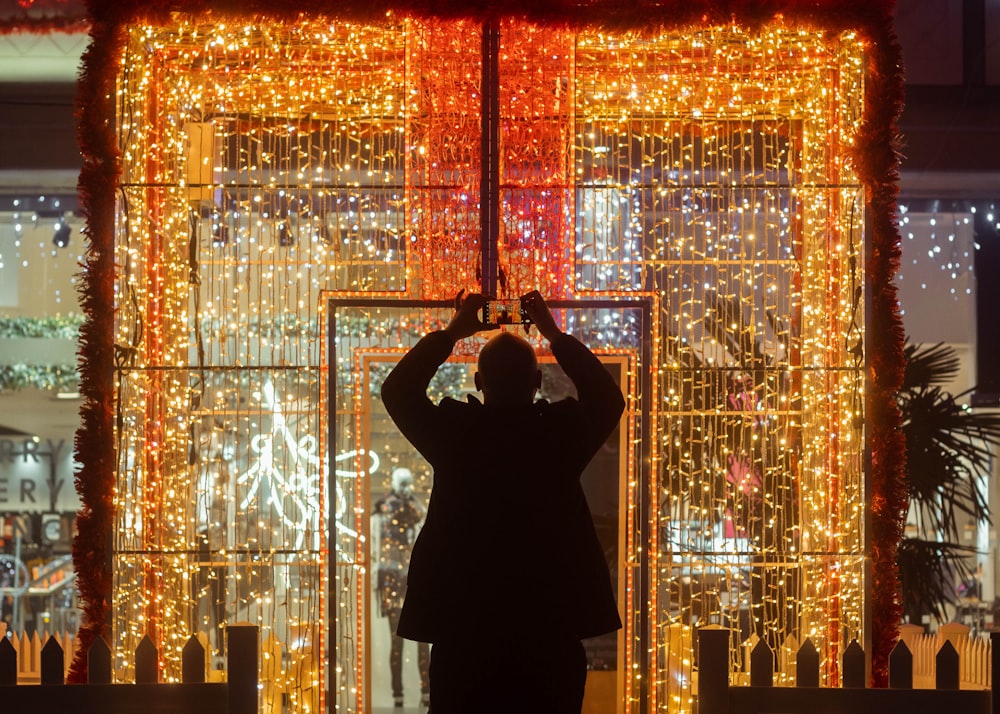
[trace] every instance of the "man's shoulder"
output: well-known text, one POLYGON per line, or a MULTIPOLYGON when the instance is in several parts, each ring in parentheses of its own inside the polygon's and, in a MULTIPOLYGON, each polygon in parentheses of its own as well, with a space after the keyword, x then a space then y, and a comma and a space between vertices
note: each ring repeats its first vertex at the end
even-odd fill
POLYGON ((482 407, 477 403, 469 403, 450 397, 443 397, 437 405, 437 414, 439 419, 455 428, 465 423, 478 422, 478 414, 482 412, 482 407))
POLYGON ((469 413, 473 413, 481 409, 482 404, 473 398, 469 401, 461 401, 452 397, 443 397, 438 404, 440 408, 450 412, 469 413))
POLYGON ((550 403, 548 402, 539 402, 543 405, 541 410, 542 414, 557 415, 575 412, 579 410, 580 404, 576 398, 572 397, 566 397, 550 403))

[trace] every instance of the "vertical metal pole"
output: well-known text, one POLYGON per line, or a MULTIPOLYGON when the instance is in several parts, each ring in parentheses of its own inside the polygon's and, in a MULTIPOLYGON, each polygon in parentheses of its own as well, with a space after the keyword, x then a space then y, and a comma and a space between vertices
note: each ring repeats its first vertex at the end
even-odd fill
MULTIPOLYGON (((20 557, 21 553, 21 535, 18 531, 15 535, 14 564, 14 574, 13 587, 18 594, 13 595, 12 600, 12 625, 18 631, 24 630, 21 613, 21 587, 20 579, 21 569, 19 566, 22 562, 20 557)), ((30 576, 23 585, 24 593, 30 584, 30 576)))
POLYGON ((497 296, 499 223, 499 83, 498 71, 499 29, 496 20, 488 20, 483 23, 481 61, 482 65, 481 86, 481 183, 480 187, 481 257, 481 289, 484 294, 497 296))
POLYGON ((327 353, 329 369, 326 377, 327 397, 327 448, 330 455, 326 461, 327 525, 327 590, 329 637, 326 650, 329 654, 326 663, 326 689, 325 712, 336 712, 339 693, 336 669, 338 658, 338 625, 337 616, 340 611, 339 604, 340 595, 336 580, 338 561, 336 519, 337 509, 337 497, 333 455, 338 435, 338 414, 336 402, 337 342, 336 308, 331 301, 327 301, 327 353))

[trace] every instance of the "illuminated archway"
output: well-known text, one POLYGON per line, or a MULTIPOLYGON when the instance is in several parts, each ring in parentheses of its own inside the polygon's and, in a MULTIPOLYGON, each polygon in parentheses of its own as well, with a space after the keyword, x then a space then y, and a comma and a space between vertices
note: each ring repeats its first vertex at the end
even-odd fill
MULTIPOLYGON (((125 654, 146 631, 161 644, 166 675, 174 677, 189 630, 235 619, 258 621, 287 674, 267 680, 299 712, 332 700, 350 712, 364 665, 347 643, 326 640, 330 553, 325 534, 364 514, 326 522, 331 493, 324 464, 339 457, 325 442, 324 301, 329 298, 435 301, 483 284, 513 297, 536 287, 555 300, 649 298, 657 312, 649 324, 648 393, 635 394, 629 412, 649 425, 649 476, 635 484, 628 562, 643 569, 642 602, 629 595, 630 647, 653 654, 629 671, 626 709, 684 711, 690 708, 690 626, 721 623, 777 642, 810 636, 821 651, 827 680, 837 681, 839 653, 850 638, 866 639, 866 592, 879 584, 865 569, 885 559, 889 540, 866 527, 866 498, 892 515, 892 442, 879 435, 892 423, 883 399, 896 369, 893 332, 873 340, 872 326, 895 327, 894 307, 886 307, 894 248, 886 225, 893 158, 872 109, 873 47, 861 26, 830 29, 769 15, 766 22, 715 21, 634 32, 498 18, 495 94, 482 85, 482 26, 478 20, 404 16, 362 21, 308 16, 259 21, 175 15, 155 18, 127 17, 93 48, 117 51, 114 135, 121 177, 102 183, 107 166, 89 161, 92 251, 88 276, 90 366, 111 364, 98 347, 114 345, 114 379, 84 374, 90 404, 113 406, 115 418, 95 413, 84 428, 114 441, 81 449, 90 488, 113 479, 115 519, 100 509, 107 491, 84 504, 113 531, 111 585, 96 578, 84 584, 91 633, 99 630, 107 591, 115 648, 125 654), (484 182, 482 95, 497 106, 496 180, 484 182), (484 245, 481 205, 487 188, 495 192, 495 245, 484 245), (93 318, 103 303, 117 316, 113 333, 93 318)), ((381 319, 376 307, 342 329, 358 344, 398 348, 437 322, 381 319)), ((600 340, 608 350, 630 335, 609 308, 600 340)), ((349 479, 368 474, 370 457, 354 449, 349 479)), ((344 562, 362 578, 367 558, 357 552, 344 562)), ((85 517, 78 543, 96 544, 85 517)), ((873 637, 881 648, 895 611, 873 637)), ((357 411, 333 399, 330 408, 357 411)))

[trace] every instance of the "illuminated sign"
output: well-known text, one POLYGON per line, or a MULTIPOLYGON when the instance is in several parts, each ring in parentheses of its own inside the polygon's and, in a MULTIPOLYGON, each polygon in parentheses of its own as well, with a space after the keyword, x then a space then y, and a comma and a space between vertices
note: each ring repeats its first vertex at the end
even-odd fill
POLYGON ((73 464, 71 447, 65 439, 42 439, 29 437, 22 439, 0 439, 0 510, 19 512, 30 512, 77 511, 80 504, 72 482, 73 464))

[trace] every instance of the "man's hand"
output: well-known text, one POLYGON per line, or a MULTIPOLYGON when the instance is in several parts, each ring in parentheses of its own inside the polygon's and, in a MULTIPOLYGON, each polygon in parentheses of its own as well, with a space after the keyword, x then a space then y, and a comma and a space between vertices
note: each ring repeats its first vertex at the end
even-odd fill
POLYGON ((458 293, 455 300, 456 306, 456 312, 451 321, 445 330, 455 342, 475 334, 485 328, 478 315, 479 311, 484 307, 488 300, 486 296, 475 293, 471 293, 463 297, 464 289, 458 293))
POLYGON ((541 335, 551 343, 563 333, 558 327, 547 305, 539 292, 535 290, 528 293, 521 297, 521 302, 525 312, 532 323, 536 325, 541 335))

